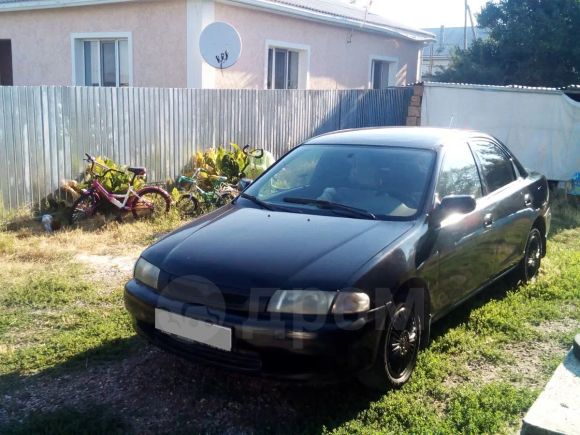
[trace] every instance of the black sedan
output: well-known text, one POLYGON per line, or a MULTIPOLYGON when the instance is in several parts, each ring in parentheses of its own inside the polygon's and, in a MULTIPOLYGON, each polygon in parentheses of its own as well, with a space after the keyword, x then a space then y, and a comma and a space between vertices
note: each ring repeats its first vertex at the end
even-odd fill
POLYGON ((550 224, 547 181, 542 175, 527 171, 503 144, 486 134, 471 131, 418 128, 380 128, 342 131, 316 137, 293 149, 254 182, 233 202, 169 234, 144 251, 136 264, 134 278, 125 285, 125 303, 138 333, 164 349, 195 360, 247 372, 303 381, 355 374, 366 384, 379 389, 400 386, 410 378, 420 348, 428 343, 431 325, 458 305, 510 271, 518 274, 524 282, 535 278, 546 250, 546 237, 550 224))

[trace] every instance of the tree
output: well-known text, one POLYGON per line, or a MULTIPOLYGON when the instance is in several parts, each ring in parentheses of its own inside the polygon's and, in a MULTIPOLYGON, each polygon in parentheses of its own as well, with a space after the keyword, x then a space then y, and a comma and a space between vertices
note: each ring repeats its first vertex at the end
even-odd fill
POLYGON ((580 43, 577 38, 580 33, 580 0, 499 0, 484 7, 478 17, 478 26, 490 30, 489 38, 485 40, 477 40, 468 50, 458 50, 454 53, 450 67, 434 76, 437 81, 504 85, 513 84, 533 86, 562 86, 580 83, 580 43))

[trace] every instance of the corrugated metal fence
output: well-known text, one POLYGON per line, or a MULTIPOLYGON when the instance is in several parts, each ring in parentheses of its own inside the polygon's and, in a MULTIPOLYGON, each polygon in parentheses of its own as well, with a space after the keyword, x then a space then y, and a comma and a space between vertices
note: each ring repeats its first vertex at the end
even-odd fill
POLYGON ((307 138, 317 134, 345 128, 393 125, 404 125, 412 87, 370 91, 356 90, 301 91, 168 89, 148 88, 34 87, 0 87, 0 211, 35 204, 57 189, 62 180, 76 178, 84 168, 83 157, 85 152, 95 155, 105 155, 123 164, 147 166, 150 180, 162 180, 175 177, 196 150, 233 142, 265 148, 277 157, 307 138))

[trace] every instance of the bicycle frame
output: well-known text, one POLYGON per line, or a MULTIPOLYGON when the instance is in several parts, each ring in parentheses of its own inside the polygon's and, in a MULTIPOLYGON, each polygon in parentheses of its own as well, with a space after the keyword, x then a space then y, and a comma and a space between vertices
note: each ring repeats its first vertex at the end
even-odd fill
POLYGON ((99 180, 99 175, 94 173, 94 165, 98 166, 105 170, 101 177, 105 175, 109 172, 123 172, 108 167, 87 156, 91 165, 90 171, 94 178, 92 180, 90 189, 91 193, 96 195, 98 200, 105 200, 107 201, 119 209, 125 211, 131 211, 134 201, 139 198, 138 192, 134 189, 133 184, 136 178, 136 173, 129 183, 128 191, 124 194, 117 194, 109 192, 102 184, 99 180))
POLYGON ((227 184, 225 180, 218 178, 212 181, 213 189, 209 191, 206 191, 199 186, 198 182, 200 172, 207 172, 201 168, 197 168, 192 176, 189 177, 182 175, 177 180, 178 186, 183 182, 190 183, 191 187, 186 191, 182 190, 182 196, 195 197, 196 193, 201 197, 202 202, 212 204, 218 204, 224 194, 230 193, 235 196, 238 194, 232 192, 233 188, 227 184))
POLYGON ((116 194, 108 192, 104 186, 97 179, 93 179, 91 186, 92 190, 97 194, 100 199, 104 199, 106 200, 116 207, 122 210, 127 211, 131 210, 131 206, 134 200, 130 202, 131 198, 138 198, 137 193, 131 184, 125 194, 116 194))

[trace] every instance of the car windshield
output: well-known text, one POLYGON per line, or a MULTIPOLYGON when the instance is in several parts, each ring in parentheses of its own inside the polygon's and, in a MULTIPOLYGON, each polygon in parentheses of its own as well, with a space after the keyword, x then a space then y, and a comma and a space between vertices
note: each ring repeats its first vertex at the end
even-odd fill
POLYGON ((292 151, 247 189, 244 196, 263 206, 301 211, 307 210, 318 213, 328 213, 349 217, 374 219, 383 218, 411 218, 421 209, 436 154, 432 150, 382 146, 340 145, 303 145, 292 151))

